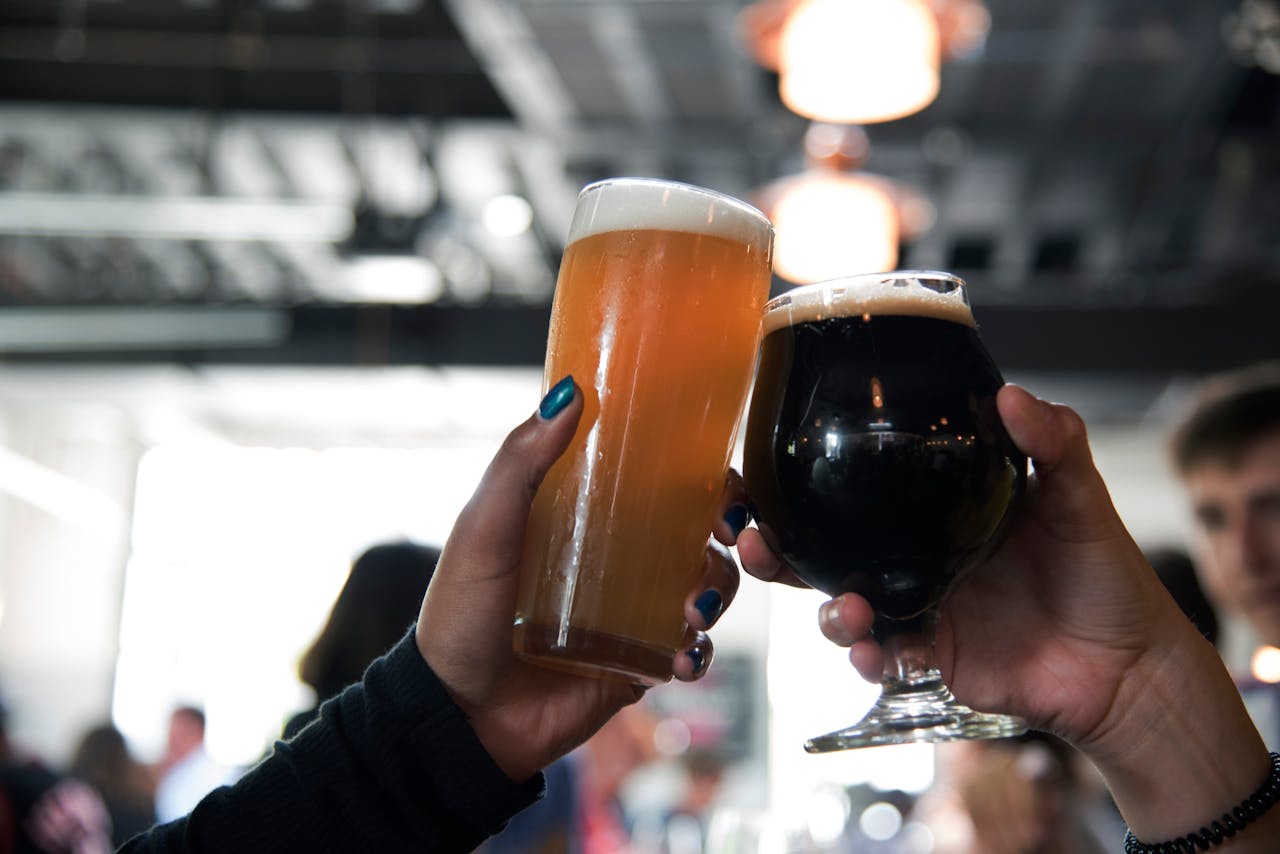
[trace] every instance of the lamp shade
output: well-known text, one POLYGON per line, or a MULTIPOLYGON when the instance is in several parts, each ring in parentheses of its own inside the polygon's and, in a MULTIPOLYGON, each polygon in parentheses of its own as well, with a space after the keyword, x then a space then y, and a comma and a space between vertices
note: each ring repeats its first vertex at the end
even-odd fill
POLYGON ((937 18, 923 0, 805 0, 792 9, 781 30, 779 57, 779 94, 788 108, 800 115, 820 121, 853 124, 882 122, 904 117, 925 108, 936 97, 939 86, 940 40, 937 18))
POLYGON ((794 283, 809 283, 858 273, 891 270, 896 266, 900 233, 900 220, 895 200, 882 181, 856 173, 848 174, 816 170, 780 180, 769 188, 767 210, 775 226, 774 270, 781 277, 794 283))

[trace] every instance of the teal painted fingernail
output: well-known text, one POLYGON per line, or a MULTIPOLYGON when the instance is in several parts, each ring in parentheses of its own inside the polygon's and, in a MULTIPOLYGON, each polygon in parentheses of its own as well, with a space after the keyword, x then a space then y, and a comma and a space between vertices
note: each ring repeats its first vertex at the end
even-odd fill
POLYGON ((692 673, 696 675, 700 674, 706 666, 706 658, 702 650, 695 647, 688 650, 686 653, 692 664, 692 673))
POLYGON ((544 420, 550 420, 564 410, 573 399, 574 395, 574 383, 572 375, 567 375, 553 386, 541 402, 539 406, 539 415, 544 420))
POLYGON ((749 520, 749 512, 747 506, 740 504, 735 504, 726 511, 723 518, 730 527, 735 537, 742 532, 749 520))
POLYGON ((720 614, 723 608, 723 600, 721 595, 717 590, 710 589, 705 591, 696 598, 694 605, 703 618, 706 625, 710 626, 720 614))

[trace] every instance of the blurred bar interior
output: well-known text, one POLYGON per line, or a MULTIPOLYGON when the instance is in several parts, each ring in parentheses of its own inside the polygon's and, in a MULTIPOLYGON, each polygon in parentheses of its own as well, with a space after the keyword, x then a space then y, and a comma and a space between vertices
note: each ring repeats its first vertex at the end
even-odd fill
MULTIPOLYGON (((111 717, 141 757, 158 758, 170 709, 183 702, 205 707, 210 750, 226 763, 250 763, 310 699, 295 674, 298 657, 320 627, 354 557, 371 543, 405 537, 439 545, 503 434, 535 408, 555 274, 577 189, 603 176, 642 175, 689 181, 756 201, 779 227, 776 291, 829 274, 895 266, 952 270, 967 279, 985 341, 1009 378, 1082 411, 1120 511, 1142 546, 1185 544, 1187 512, 1162 458, 1163 429, 1195 377, 1280 354, 1280 5, 1274 0, 1001 0, 882 4, 927 17, 925 42, 883 41, 878 66, 805 72, 854 92, 906 77, 897 60, 919 58, 937 93, 924 107, 818 106, 804 116, 784 59, 822 51, 787 44, 823 24, 787 29, 790 15, 819 15, 830 2, 665 0, 10 0, 0 5, 0 685, 16 740, 60 763, 86 728, 111 717)), ((718 661, 708 684, 655 691, 660 754, 717 749, 729 765, 718 801, 766 839, 809 838, 817 852, 852 833, 911 835, 866 806, 922 792, 935 774, 928 746, 813 757, 800 751, 803 738, 851 721, 875 696, 815 627, 820 595, 747 582, 717 632, 718 661)), ((1238 630, 1226 648, 1232 666, 1247 672, 1255 647, 1238 630)), ((662 800, 660 769, 633 796, 662 800)))

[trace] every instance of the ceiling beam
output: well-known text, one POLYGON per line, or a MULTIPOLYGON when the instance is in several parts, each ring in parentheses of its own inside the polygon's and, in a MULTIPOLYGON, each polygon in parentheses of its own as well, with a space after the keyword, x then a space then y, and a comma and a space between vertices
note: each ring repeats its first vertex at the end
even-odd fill
MULTIPOLYGON (((142 341, 132 350, 120 341, 96 354, 95 361, 199 364, 326 365, 542 365, 551 307, 510 305, 475 308, 436 305, 419 307, 296 307, 287 311, 287 337, 273 346, 247 346, 233 342, 215 343, 195 335, 184 342, 142 341)), ((1280 305, 1274 297, 1271 304, 1243 306, 1237 303, 1148 306, 1031 306, 979 304, 975 309, 983 339, 1004 371, 1147 373, 1159 375, 1207 372, 1275 356, 1273 319, 1280 305)), ((52 338, 45 348, 26 347, 3 355, 6 362, 82 362, 90 349, 66 343, 60 351, 52 338)), ((0 332, 6 319, 19 317, 11 311, 0 311, 0 332)))
POLYGON ((551 60, 538 44, 527 19, 517 3, 494 0, 443 0, 463 38, 520 124, 534 132, 557 133, 577 118, 577 110, 551 60))

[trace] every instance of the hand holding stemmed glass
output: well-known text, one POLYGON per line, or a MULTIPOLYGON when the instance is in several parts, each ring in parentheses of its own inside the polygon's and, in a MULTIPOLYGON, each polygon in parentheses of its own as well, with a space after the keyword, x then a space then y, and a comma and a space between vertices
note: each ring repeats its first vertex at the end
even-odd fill
MULTIPOLYGON (((1099 770, 1129 826, 1139 839, 1165 839, 1211 823, 1230 810, 1266 776, 1270 763, 1263 742, 1218 654, 1183 615, 1162 586, 1119 517, 1094 463, 1082 418, 1068 407, 1043 401, 1016 386, 1002 386, 992 398, 995 414, 1015 447, 1032 461, 1034 471, 1004 536, 990 542, 951 587, 938 608, 936 660, 948 686, 971 707, 1015 713, 1034 728, 1059 735, 1083 753, 1099 770)), ((820 609, 820 625, 827 638, 850 649, 850 660, 866 679, 878 678, 894 650, 873 625, 884 618, 873 610, 873 599, 842 591, 820 609)), ((794 559, 784 554, 762 506, 762 528, 744 530, 737 543, 743 569, 760 579, 805 584, 794 559)), ((1244 852, 1272 851, 1280 830, 1280 811, 1272 810, 1223 847, 1244 852)), ((842 550, 853 559, 863 552, 853 541, 863 529, 849 525, 839 539, 842 550)))

